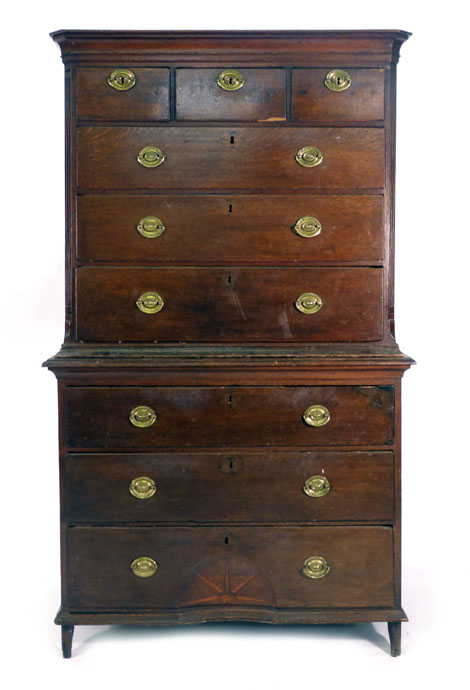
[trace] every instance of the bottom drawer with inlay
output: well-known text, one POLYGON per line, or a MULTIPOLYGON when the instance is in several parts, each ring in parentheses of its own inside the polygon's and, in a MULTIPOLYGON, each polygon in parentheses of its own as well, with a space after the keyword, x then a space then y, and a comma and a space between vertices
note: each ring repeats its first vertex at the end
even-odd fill
POLYGON ((229 605, 235 606, 326 607, 386 607, 394 604, 393 573, 393 530, 389 527, 227 527, 168 528, 142 527, 74 527, 67 530, 67 550, 68 606, 72 609, 103 610, 170 608, 229 605))
POLYGON ((205 522, 294 522, 358 520, 378 521, 393 520, 393 452, 357 452, 228 453, 230 452, 202 453, 104 454, 100 455, 70 454, 65 457, 65 517, 70 522, 150 522, 154 521, 205 522))

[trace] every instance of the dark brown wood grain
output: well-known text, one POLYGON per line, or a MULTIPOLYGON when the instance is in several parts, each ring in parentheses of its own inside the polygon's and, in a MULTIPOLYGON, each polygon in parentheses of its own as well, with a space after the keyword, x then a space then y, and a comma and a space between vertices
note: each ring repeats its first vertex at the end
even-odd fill
MULTIPOLYGON (((217 83, 217 77, 225 67, 205 69, 176 69, 176 117, 180 120, 208 120, 281 121, 286 119, 286 76, 284 69, 257 69, 243 68, 242 75, 245 81, 242 87, 235 91, 225 91, 217 83)), ((238 68, 233 64, 232 68, 238 68)))
POLYGON ((64 462, 66 519, 70 522, 116 523, 131 522, 235 522, 306 522, 355 520, 380 521, 393 521, 393 452, 358 452, 343 452, 249 453, 245 452, 132 454, 68 454, 64 462), (138 499, 129 492, 130 482, 141 475, 155 480, 156 492, 151 498, 138 499), (325 476, 330 484, 330 490, 324 497, 310 497, 303 490, 304 483, 310 476, 325 476))
POLYGON ((382 313, 382 270, 378 268, 282 268, 185 269, 155 268, 97 268, 85 267, 77 270, 77 335, 81 341, 174 342, 263 342, 378 341, 383 336, 382 313), (164 301, 163 310, 154 314, 143 313, 135 306, 140 295, 147 292, 160 294, 164 301), (321 297, 324 306, 314 314, 301 313, 295 306, 296 298, 305 293, 314 293, 321 297))
POLYGON ((169 76, 170 72, 168 68, 145 68, 129 65, 125 66, 132 69, 136 79, 135 85, 131 89, 124 91, 116 90, 108 84, 108 79, 114 68, 81 68, 77 70, 77 120, 94 121, 145 121, 168 120, 170 115, 169 100, 169 76))
POLYGON ((386 445, 393 443, 394 393, 392 386, 252 387, 80 387, 71 386, 66 388, 66 444, 70 449, 183 447, 262 446, 386 445), (129 412, 140 404, 150 406, 157 414, 157 421, 148 428, 137 428, 129 422, 129 412), (323 427, 310 427, 302 419, 305 409, 314 403, 326 406, 332 417, 323 427))
POLYGON ((288 607, 303 606, 307 608, 393 606, 393 586, 392 529, 385 527, 228 527, 178 528, 120 528, 76 527, 68 530, 67 547, 69 558, 69 604, 74 609, 118 609, 124 607, 150 608, 190 606, 258 605, 288 607), (323 556, 330 566, 330 572, 321 579, 309 579, 302 572, 303 563, 309 556, 323 556), (155 559, 159 568, 153 576, 146 578, 136 577, 129 567, 134 559, 143 556, 155 559))
POLYGON ((384 185, 384 141, 383 130, 375 128, 231 127, 79 127, 77 133, 78 187, 85 189, 250 189, 342 189, 382 189, 384 185), (156 168, 146 168, 138 163, 137 157, 142 148, 153 144, 163 151, 166 160, 156 168), (305 168, 295 161, 296 152, 304 146, 318 147, 323 155, 322 163, 312 168, 305 168))
MULTIPOLYGON (((292 116, 293 120, 301 121, 330 120, 338 122, 384 120, 384 71, 375 69, 348 69, 351 78, 351 84, 347 90, 339 92, 330 91, 324 84, 325 77, 328 73, 329 69, 293 69, 292 74, 292 116)), ((332 68, 341 67, 335 64, 332 68)))
POLYGON ((326 196, 312 195, 142 195, 84 195, 77 198, 77 258, 86 261, 151 261, 153 265, 187 264, 192 265, 228 264, 237 265, 264 263, 273 265, 346 262, 379 263, 383 262, 383 200, 381 195, 330 195, 326 196), (136 227, 140 219, 150 215, 158 217, 166 228, 160 238, 148 239, 138 233, 136 227), (308 215, 317 217, 321 224, 321 234, 311 238, 300 237, 293 229, 297 220, 308 215))

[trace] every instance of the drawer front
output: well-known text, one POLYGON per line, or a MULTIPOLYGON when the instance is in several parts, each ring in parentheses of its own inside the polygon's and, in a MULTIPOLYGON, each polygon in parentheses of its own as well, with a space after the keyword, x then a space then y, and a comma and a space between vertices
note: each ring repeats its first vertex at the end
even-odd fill
POLYGON ((66 445, 70 448, 118 448, 250 446, 339 446, 391 444, 393 440, 394 396, 392 386, 276 387, 73 387, 66 387, 66 445), (142 406, 150 407, 157 417, 150 426, 135 427, 129 417, 132 410, 142 406), (328 410, 320 419, 325 424, 311 427, 304 419, 303 414, 311 405, 320 405, 328 410))
POLYGON ((70 454, 65 458, 65 519, 70 522, 224 522, 228 521, 269 522, 368 520, 393 520, 393 452, 298 452, 294 453, 222 453, 102 455, 70 454))
POLYGON ((84 189, 244 189, 252 191, 258 189, 351 189, 384 188, 384 132, 380 129, 369 128, 227 127, 79 127, 78 132, 78 186, 84 189), (318 148, 323 156, 322 162, 314 167, 304 167, 295 160, 297 152, 308 145, 318 148), (138 154, 149 146, 158 148, 164 155, 164 161, 156 167, 145 167, 137 161, 138 154))
POLYGON ((347 89, 337 92, 330 90, 325 84, 325 77, 331 70, 324 69, 294 69, 292 73, 292 114, 293 120, 302 121, 314 120, 331 122, 354 122, 380 120, 384 120, 384 70, 378 69, 347 69, 351 82, 347 89))
POLYGON ((77 336, 79 340, 94 342, 124 341, 129 342, 273 342, 379 341, 383 332, 382 293, 383 270, 379 268, 228 268, 224 270, 219 268, 99 268, 85 267, 77 270, 77 336), (314 313, 304 313, 298 299, 309 292, 321 298, 322 306, 314 313), (159 311, 153 314, 142 311, 141 295, 159 295, 159 311))
POLYGON ((114 67, 107 68, 77 68, 77 119, 81 120, 106 121, 156 121, 169 119, 169 68, 154 68, 130 67, 135 79, 134 85, 126 90, 122 90, 112 87, 108 80, 118 85, 123 76, 116 74, 114 80, 112 76, 115 71, 114 67))
POLYGON ((176 69, 176 118, 182 120, 243 120, 247 121, 286 120, 286 86, 285 71, 281 69, 259 69, 239 68, 234 71, 224 68, 213 69, 176 69))
POLYGON ((245 195, 147 195, 143 196, 117 195, 85 195, 77 197, 77 257, 83 260, 118 261, 151 260, 155 264, 184 263, 195 265, 224 264, 241 265, 255 263, 304 263, 320 261, 348 261, 381 262, 383 258, 383 196, 245 195), (144 222, 150 217, 161 221, 161 225, 154 220, 149 233, 144 222), (309 230, 309 216, 318 220, 309 230))
POLYGON ((393 532, 389 527, 277 527, 123 528, 75 527, 69 529, 67 536, 69 606, 73 608, 173 608, 199 606, 267 606, 321 608, 326 607, 384 607, 393 605, 393 532), (136 576, 130 566, 139 558, 151 559, 158 567, 149 577, 136 576), (304 562, 311 557, 320 557, 317 574, 328 571, 323 577, 311 578, 304 574, 304 562))

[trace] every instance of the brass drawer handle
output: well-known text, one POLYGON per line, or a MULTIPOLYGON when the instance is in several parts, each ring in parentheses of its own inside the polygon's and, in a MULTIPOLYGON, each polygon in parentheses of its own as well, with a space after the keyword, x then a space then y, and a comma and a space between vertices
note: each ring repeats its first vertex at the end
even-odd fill
POLYGON ((327 478, 322 475, 316 475, 308 478, 305 482, 303 486, 303 490, 306 495, 310 497, 317 498, 323 497, 329 492, 331 487, 329 482, 327 478))
POLYGON ((319 311, 323 307, 323 302, 320 296, 314 293, 307 292, 309 293, 302 293, 297 299, 295 303, 297 310, 305 314, 313 314, 319 311))
POLYGON ((130 70, 125 68, 118 68, 113 71, 109 76, 107 80, 109 85, 115 89, 119 91, 125 91, 130 89, 134 86, 136 82, 136 78, 134 73, 130 70))
POLYGON ((156 238, 160 236, 164 232, 165 228, 164 224, 158 217, 152 216, 147 216, 140 219, 136 227, 140 235, 146 238, 156 238))
POLYGON ((133 479, 129 487, 129 491, 134 498, 142 499, 146 499, 150 498, 155 494, 156 490, 156 485, 154 480, 148 477, 142 476, 133 479))
POLYGON ((341 69, 333 69, 325 75, 324 84, 330 91, 337 92, 343 91, 349 88, 352 82, 350 74, 346 71, 341 69))
POLYGON ((304 411, 303 415, 303 419, 307 425, 314 427, 320 427, 325 425, 329 422, 331 417, 329 411, 324 405, 315 404, 310 406, 304 411))
POLYGON ((129 415, 129 419, 132 424, 137 427, 141 428, 148 427, 152 426, 155 422, 157 418, 155 411, 149 406, 142 405, 136 407, 132 409, 129 415))
POLYGON ((217 80, 218 86, 224 90, 229 91, 234 91, 238 90, 243 87, 245 82, 244 78, 240 72, 234 69, 226 69, 219 73, 217 80))
POLYGON ((152 292, 145 292, 140 296, 136 302, 136 305, 140 311, 146 314, 154 314, 160 312, 163 308, 164 304, 164 300, 158 293, 152 292))
POLYGON ((303 237, 308 238, 314 237, 320 234, 322 227, 320 221, 316 217, 310 216, 305 216, 299 219, 298 219, 294 227, 295 232, 299 235, 303 237))
POLYGON ((150 145, 143 148, 139 153, 137 157, 138 162, 144 167, 149 168, 154 168, 159 166, 165 161, 165 156, 161 149, 153 145, 150 145))
POLYGON ((330 570, 330 566, 324 558, 320 556, 313 556, 308 558, 304 561, 303 568, 303 572, 305 576, 311 579, 318 579, 323 577, 328 574, 330 570))
POLYGON ((137 577, 146 578, 153 576, 156 572, 158 568, 157 562, 153 559, 149 557, 138 557, 131 563, 130 567, 132 571, 137 577))
POLYGON ((311 146, 306 146, 299 149, 295 157, 296 160, 301 166, 311 168, 319 165, 323 161, 323 156, 321 152, 317 147, 311 146))

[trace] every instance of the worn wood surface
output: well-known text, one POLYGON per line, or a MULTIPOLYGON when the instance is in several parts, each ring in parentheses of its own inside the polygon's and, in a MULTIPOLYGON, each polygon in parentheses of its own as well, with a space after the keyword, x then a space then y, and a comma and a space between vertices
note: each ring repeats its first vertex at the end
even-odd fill
POLYGON ((383 200, 381 195, 244 195, 227 194, 207 195, 95 195, 80 195, 77 200, 77 258, 82 261, 109 261, 149 263, 153 265, 244 265, 248 264, 289 265, 307 265, 313 263, 345 263, 380 264, 383 260, 383 200), (139 219, 154 215, 166 226, 163 234, 156 238, 144 238, 136 229, 139 219), (296 222, 304 216, 315 216, 321 223, 321 234, 310 238, 299 236, 294 229, 296 222))
POLYGON ((383 274, 380 268, 272 268, 266 269, 244 268, 214 269, 128 268, 98 268, 84 267, 77 270, 77 336, 81 341, 96 342, 110 341, 137 342, 271 342, 380 341, 383 335, 382 308, 383 274), (135 303, 146 292, 158 293, 164 300, 163 309, 155 314, 142 313, 135 303), (315 314, 305 314, 295 307, 296 299, 305 292, 320 295, 323 305, 315 314))
POLYGON ((312 608, 393 606, 393 530, 387 527, 229 527, 176 528, 75 527, 68 530, 67 545, 69 556, 69 603, 71 607, 91 609, 128 607, 147 608, 214 605, 303 606, 312 608), (302 572, 303 563, 309 556, 323 556, 330 566, 330 572, 321 579, 309 579, 302 572), (152 576, 144 579, 135 576, 129 567, 133 559, 146 556, 156 561, 159 570, 152 576))
POLYGON ((249 446, 356 445, 391 444, 393 440, 393 386, 258 387, 114 387, 66 387, 66 443, 69 448, 104 448, 123 447, 146 448, 170 446, 191 447, 249 446), (149 428, 137 428, 129 422, 129 412, 140 404, 150 406, 157 415, 157 421, 149 428), (311 427, 304 422, 302 416, 308 406, 319 403, 329 409, 331 420, 322 427, 311 427))
POLYGON ((77 135, 78 186, 83 189, 207 189, 212 190, 301 189, 305 190, 338 189, 382 189, 384 185, 384 130, 373 128, 233 127, 98 127, 78 127, 77 135), (137 156, 143 147, 154 145, 163 151, 166 160, 156 168, 146 168, 138 163, 137 156), (306 146, 318 147, 323 155, 322 163, 312 168, 305 168, 295 161, 297 151, 306 146))
POLYGON ((105 455, 68 454, 64 461, 66 519, 70 522, 188 522, 306 522, 355 520, 378 521, 393 521, 393 452, 333 452, 286 453, 258 452, 177 453, 105 455), (152 497, 144 499, 135 498, 129 491, 130 482, 141 475, 155 480, 156 492, 152 497), (323 497, 310 497, 303 490, 304 483, 310 476, 325 476, 330 484, 330 491, 323 497))

